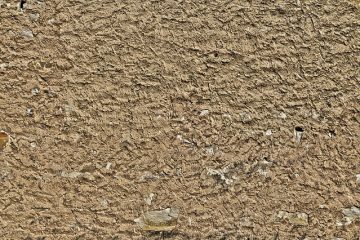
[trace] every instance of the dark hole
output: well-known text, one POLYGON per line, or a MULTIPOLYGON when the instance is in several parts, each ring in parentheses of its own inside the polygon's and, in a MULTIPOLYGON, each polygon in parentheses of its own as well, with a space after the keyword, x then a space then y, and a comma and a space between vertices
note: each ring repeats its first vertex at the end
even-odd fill
POLYGON ((214 54, 214 57, 218 57, 218 53, 216 51, 214 54))
POLYGON ((295 126, 295 131, 300 132, 304 132, 304 129, 301 127, 297 126, 296 128, 295 126))
POLYGON ((24 7, 25 2, 26 4, 26 0, 20 0, 20 9, 23 9, 24 7))

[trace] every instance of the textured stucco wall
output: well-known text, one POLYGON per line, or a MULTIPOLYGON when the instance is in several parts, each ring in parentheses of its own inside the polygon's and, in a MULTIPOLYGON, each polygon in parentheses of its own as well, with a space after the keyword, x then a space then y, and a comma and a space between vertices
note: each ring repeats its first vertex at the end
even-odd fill
POLYGON ((22 11, 18 9, 19 1, 0 0, 0 129, 10 134, 11 142, 0 154, 0 239, 162 239, 311 239, 359 239, 360 230, 356 207, 360 207, 360 81, 360 8, 354 1, 295 1, 185 0, 181 1, 93 0, 27 0, 22 11), (163 209, 177 206, 180 210, 177 230, 164 236, 141 231, 133 220, 149 210, 163 209), (295 142, 294 127, 301 127, 304 131, 300 142, 295 142))

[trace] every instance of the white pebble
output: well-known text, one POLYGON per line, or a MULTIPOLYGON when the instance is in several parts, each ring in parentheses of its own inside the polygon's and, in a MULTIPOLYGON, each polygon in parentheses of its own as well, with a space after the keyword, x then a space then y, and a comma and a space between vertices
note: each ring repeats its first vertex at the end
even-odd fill
POLYGON ((272 134, 272 130, 267 130, 265 133, 266 136, 271 136, 272 134))
POLYGON ((31 90, 32 95, 38 95, 40 92, 39 88, 36 87, 31 90))
POLYGON ((108 170, 109 170, 112 164, 113 163, 108 162, 105 168, 108 170))
POLYGON ((21 34, 23 36, 27 38, 33 38, 34 37, 33 33, 30 29, 26 29, 22 31, 21 34))
POLYGON ((205 109, 206 110, 202 110, 199 115, 200 116, 205 116, 209 114, 209 110, 205 109))
POLYGON ((279 115, 280 118, 282 119, 286 119, 287 117, 288 116, 284 113, 282 111, 279 115))

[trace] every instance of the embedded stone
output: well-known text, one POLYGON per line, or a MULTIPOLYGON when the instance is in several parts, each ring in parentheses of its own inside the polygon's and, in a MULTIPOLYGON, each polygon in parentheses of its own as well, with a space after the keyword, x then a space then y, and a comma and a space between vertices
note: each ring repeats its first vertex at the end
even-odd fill
POLYGON ((167 209, 155 211, 150 211, 145 213, 140 217, 134 220, 137 223, 140 228, 146 231, 172 231, 176 227, 179 215, 179 209, 177 208, 167 208, 167 209))

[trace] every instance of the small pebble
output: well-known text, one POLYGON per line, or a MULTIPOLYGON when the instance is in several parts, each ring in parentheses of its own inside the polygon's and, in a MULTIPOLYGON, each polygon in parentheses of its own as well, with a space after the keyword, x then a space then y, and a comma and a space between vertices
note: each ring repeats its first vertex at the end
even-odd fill
POLYGON ((150 206, 151 205, 153 200, 155 196, 155 195, 156 194, 150 193, 148 197, 144 198, 144 200, 146 203, 146 204, 150 206))
POLYGON ((344 208, 342 211, 342 212, 344 216, 341 220, 336 223, 337 226, 340 227, 347 226, 353 223, 355 220, 356 219, 360 217, 360 208, 356 207, 357 206, 353 206, 349 208, 344 208))
POLYGON ((0 63, 0 70, 6 70, 6 68, 10 65, 7 63, 0 63))
POLYGON ((39 94, 40 93, 40 89, 37 87, 33 88, 31 91, 32 95, 34 95, 34 96, 39 94))
POLYGON ((146 231, 156 231, 160 232, 165 231, 172 231, 176 227, 179 215, 179 209, 177 208, 167 208, 167 209, 156 211, 150 211, 145 213, 140 217, 134 220, 138 225, 141 228, 146 231))
POLYGON ((33 33, 30 29, 26 29, 22 31, 21 34, 23 37, 28 38, 33 38, 34 37, 33 33))
POLYGON ((284 113, 282 111, 279 115, 280 118, 282 119, 286 119, 287 117, 288 116, 284 113))
POLYGON ((272 130, 267 130, 265 133, 266 136, 271 136, 272 134, 272 130))
POLYGON ((252 118, 250 114, 246 113, 240 113, 240 120, 244 123, 248 123, 252 121, 252 118))
POLYGON ((210 156, 214 155, 214 149, 211 145, 210 147, 206 147, 205 150, 206 155, 210 156))
POLYGON ((200 116, 205 116, 209 114, 209 110, 205 109, 206 110, 202 110, 199 115, 200 116))
POLYGON ((304 226, 308 225, 308 214, 299 212, 294 213, 283 211, 279 211, 276 217, 278 221, 279 220, 285 220, 287 219, 291 224, 299 226, 304 226))
POLYGON ((61 174, 62 177, 69 178, 76 178, 82 175, 82 173, 80 172, 73 172, 67 173, 63 171, 61 174))
POLYGON ((50 23, 51 25, 55 23, 55 19, 53 18, 52 18, 47 21, 49 25, 50 23))
POLYGON ((356 207, 357 206, 353 206, 350 208, 346 208, 342 210, 342 212, 346 217, 350 217, 352 218, 356 217, 360 217, 360 208, 356 207))
POLYGON ((34 112, 32 108, 27 108, 26 110, 26 114, 29 116, 33 116, 34 114, 34 112))
POLYGON ((89 181, 94 181, 95 179, 95 178, 91 173, 87 172, 86 172, 82 174, 82 178, 89 181))
POLYGON ((109 170, 112 164, 113 163, 108 162, 105 168, 108 170, 109 170))
POLYGON ((29 14, 29 17, 31 21, 36 22, 37 22, 39 18, 39 14, 29 14))

